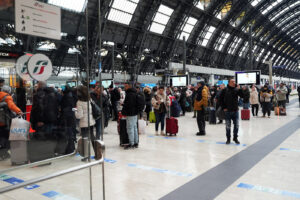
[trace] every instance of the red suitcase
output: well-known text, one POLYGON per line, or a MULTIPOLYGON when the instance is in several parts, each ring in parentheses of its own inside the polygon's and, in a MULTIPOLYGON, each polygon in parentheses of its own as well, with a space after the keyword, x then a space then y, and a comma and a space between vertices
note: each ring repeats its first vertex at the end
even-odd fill
POLYGON ((248 109, 244 109, 242 110, 241 111, 241 119, 244 120, 250 120, 250 110, 248 109))
POLYGON ((170 117, 172 118, 167 118, 166 121, 166 135, 171 134, 169 135, 174 135, 176 136, 178 132, 178 120, 176 118, 170 117))

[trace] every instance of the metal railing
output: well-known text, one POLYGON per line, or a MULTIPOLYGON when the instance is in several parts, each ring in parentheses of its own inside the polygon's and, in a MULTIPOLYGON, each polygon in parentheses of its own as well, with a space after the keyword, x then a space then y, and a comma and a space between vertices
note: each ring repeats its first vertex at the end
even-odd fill
POLYGON ((55 173, 40 177, 36 178, 14 185, 9 186, 2 188, 0 188, 0 194, 1 194, 14 190, 28 186, 36 183, 41 182, 58 177, 64 175, 81 170, 86 168, 90 168, 96 165, 101 164, 104 162, 104 158, 101 159, 97 161, 93 162, 91 162, 86 164, 60 171, 55 173))
POLYGON ((3 170, 0 170, 0 174, 6 173, 12 171, 22 169, 33 167, 34 167, 52 162, 54 161, 63 159, 76 155, 77 151, 74 151, 73 153, 61 156, 48 159, 36 162, 15 167, 8 168, 3 170))

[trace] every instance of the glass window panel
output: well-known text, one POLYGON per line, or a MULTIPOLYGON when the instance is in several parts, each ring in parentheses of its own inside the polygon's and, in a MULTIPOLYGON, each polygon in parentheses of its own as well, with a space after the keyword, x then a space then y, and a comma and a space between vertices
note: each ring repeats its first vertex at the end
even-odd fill
POLYGON ((130 24, 133 14, 134 13, 136 8, 139 1, 140 0, 118 0, 113 2, 108 18, 109 20, 117 22, 128 25, 130 24))
POLYGON ((206 40, 205 38, 202 43, 202 46, 206 46, 208 42, 207 38, 206 40))
POLYGON ((68 10, 76 12, 83 12, 85 10, 87 2, 85 1, 87 0, 75 0, 77 1, 71 0, 48 0, 48 3, 62 8, 68 10))
POLYGON ((153 32, 160 34, 162 34, 165 28, 165 26, 157 23, 155 22, 153 22, 151 26, 150 31, 153 32))
POLYGON ((163 13, 169 16, 171 16, 173 12, 173 9, 170 8, 161 4, 158 10, 158 12, 163 13))
POLYGON ((183 40, 184 35, 187 41, 188 37, 189 39, 190 34, 185 32, 182 32, 179 39, 182 40, 183 40))
POLYGON ((157 13, 154 19, 154 21, 165 25, 167 24, 170 18, 170 17, 165 15, 161 13, 157 13))

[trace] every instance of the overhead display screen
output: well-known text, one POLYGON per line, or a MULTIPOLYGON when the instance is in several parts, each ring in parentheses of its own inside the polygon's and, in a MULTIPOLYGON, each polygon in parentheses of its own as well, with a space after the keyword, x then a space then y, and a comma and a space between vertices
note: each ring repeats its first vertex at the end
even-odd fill
POLYGON ((246 71, 244 72, 236 72, 236 83, 242 85, 250 85, 254 84, 256 85, 260 85, 260 76, 261 72, 259 71, 246 71))

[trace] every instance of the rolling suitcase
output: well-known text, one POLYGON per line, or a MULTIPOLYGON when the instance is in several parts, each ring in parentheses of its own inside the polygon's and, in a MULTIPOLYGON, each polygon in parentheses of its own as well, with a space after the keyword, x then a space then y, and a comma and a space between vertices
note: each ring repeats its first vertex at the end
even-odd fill
POLYGON ((282 116, 286 116, 287 114, 286 113, 286 109, 281 107, 279 109, 279 115, 282 116))
POLYGON ((127 130, 126 123, 126 119, 121 119, 120 122, 120 131, 119 135, 120 139, 120 146, 124 146, 129 144, 129 140, 127 130))
POLYGON ((13 166, 16 165, 20 165, 27 164, 29 163, 28 150, 28 141, 24 141, 20 140, 21 141, 10 141, 10 146, 11 158, 11 162, 13 166))
POLYGON ((250 120, 250 110, 248 109, 244 109, 242 110, 241 111, 241 119, 244 120, 250 120))
POLYGON ((171 118, 167 118, 166 121, 166 135, 171 134, 169 135, 174 135, 176 136, 178 132, 178 120, 176 118, 170 117, 171 118))
POLYGON ((216 124, 216 112, 215 108, 211 107, 209 113, 209 124, 216 124))

